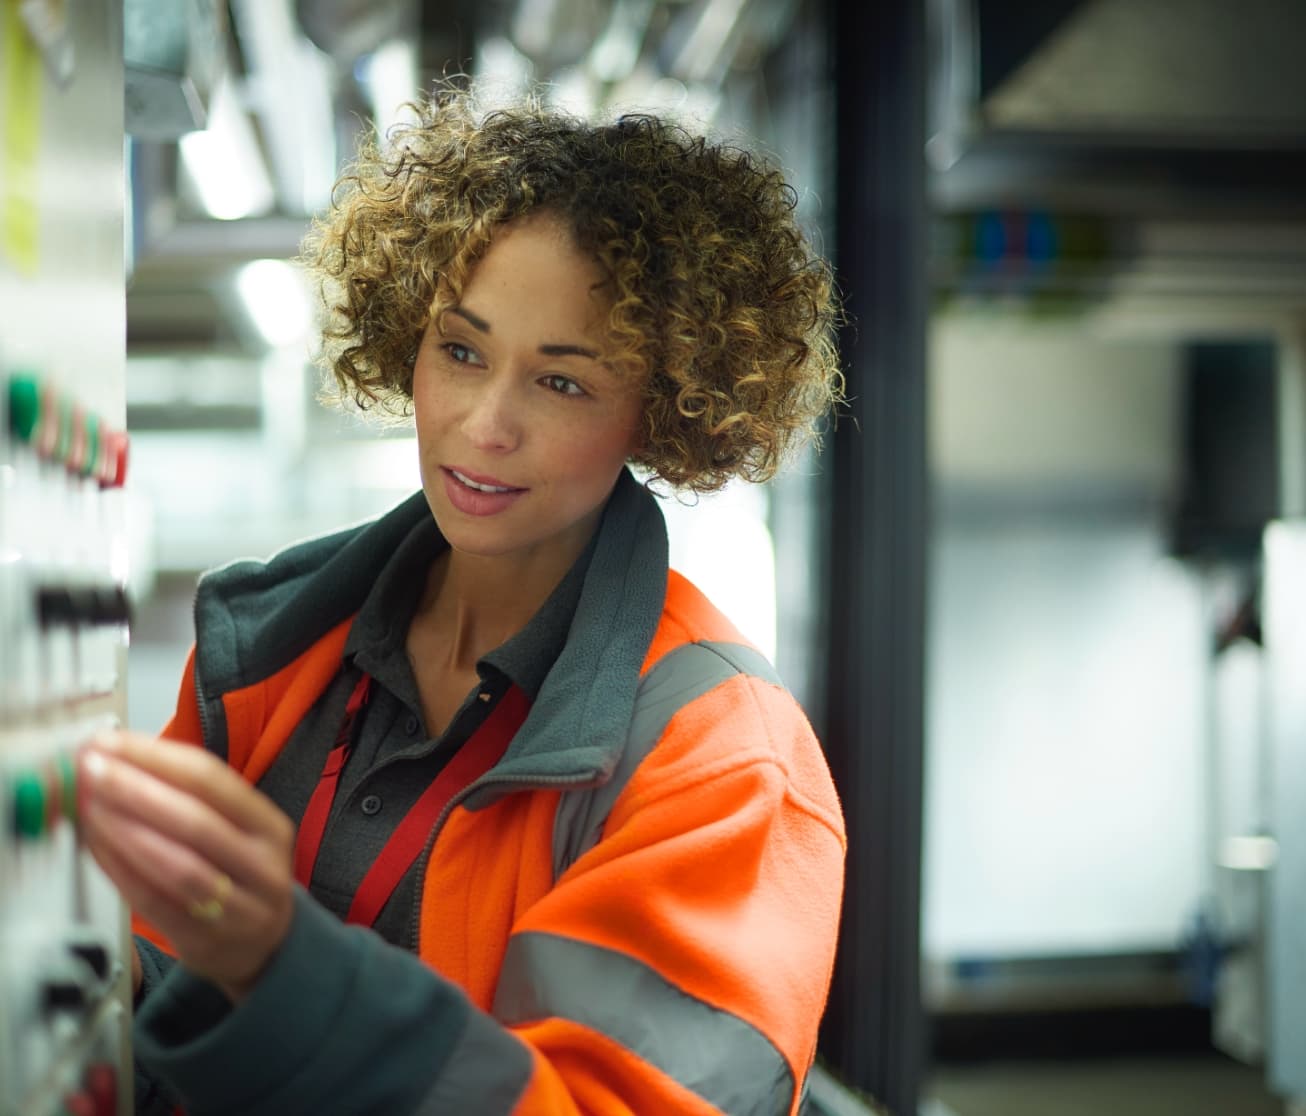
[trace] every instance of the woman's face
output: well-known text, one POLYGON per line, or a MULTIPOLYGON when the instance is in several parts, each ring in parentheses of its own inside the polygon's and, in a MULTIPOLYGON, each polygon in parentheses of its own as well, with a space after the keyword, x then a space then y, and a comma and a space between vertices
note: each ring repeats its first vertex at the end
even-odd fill
POLYGON ((623 465, 637 447, 642 411, 640 387, 603 364, 609 302, 599 291, 602 275, 596 263, 577 249, 566 226, 555 216, 540 213, 501 229, 472 273, 459 302, 426 328, 415 362, 412 391, 424 492, 440 529, 455 551, 486 557, 510 556, 570 564, 588 542, 623 465))

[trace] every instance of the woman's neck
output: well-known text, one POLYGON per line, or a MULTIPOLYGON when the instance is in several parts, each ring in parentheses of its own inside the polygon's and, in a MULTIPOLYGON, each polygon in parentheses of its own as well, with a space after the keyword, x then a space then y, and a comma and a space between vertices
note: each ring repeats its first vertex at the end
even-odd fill
POLYGON ((570 568, 576 555, 553 556, 544 559, 484 558, 448 550, 433 563, 412 622, 428 648, 436 648, 445 670, 470 672, 480 658, 522 630, 526 626, 570 568))

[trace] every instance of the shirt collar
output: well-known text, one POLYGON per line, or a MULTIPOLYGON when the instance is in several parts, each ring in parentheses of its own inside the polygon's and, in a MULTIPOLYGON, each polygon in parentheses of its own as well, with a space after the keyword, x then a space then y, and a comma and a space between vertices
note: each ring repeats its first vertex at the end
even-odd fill
MULTIPOLYGON (((403 655, 407 630, 420 600, 430 566, 449 546, 429 515, 412 528, 380 570, 351 627, 344 650, 345 658, 383 681, 389 673, 385 665, 396 654, 403 655)), ((499 675, 516 684, 533 701, 551 667, 564 648, 595 548, 597 533, 525 627, 479 660, 476 668, 483 681, 499 675)))

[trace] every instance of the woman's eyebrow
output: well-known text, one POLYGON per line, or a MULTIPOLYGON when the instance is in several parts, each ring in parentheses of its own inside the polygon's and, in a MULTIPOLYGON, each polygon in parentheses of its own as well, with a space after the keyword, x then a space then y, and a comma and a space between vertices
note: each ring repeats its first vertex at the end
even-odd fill
POLYGON ((539 346, 538 350, 542 355, 552 357, 579 356, 598 361, 599 355, 598 351, 575 345, 565 344, 544 344, 539 346))
MULTIPOLYGON (((554 357, 579 356, 593 360, 598 360, 600 355, 597 350, 573 344, 542 344, 537 349, 543 356, 554 357)), ((462 307, 451 307, 447 313, 456 314, 478 331, 488 335, 491 331, 490 323, 462 307)))
POLYGON ((448 312, 460 316, 474 328, 483 333, 488 334, 492 331, 489 323, 475 314, 460 307, 451 307, 448 312))

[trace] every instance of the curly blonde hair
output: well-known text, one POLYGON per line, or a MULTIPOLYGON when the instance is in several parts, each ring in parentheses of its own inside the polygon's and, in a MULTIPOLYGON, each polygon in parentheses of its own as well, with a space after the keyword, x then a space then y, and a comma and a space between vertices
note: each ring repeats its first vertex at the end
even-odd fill
POLYGON ((743 150, 712 143, 651 115, 633 115, 596 126, 533 103, 479 117, 471 93, 448 88, 415 109, 416 120, 391 131, 385 151, 369 139, 337 185, 331 210, 314 224, 301 257, 318 284, 327 314, 320 360, 334 375, 337 398, 406 415, 410 410, 413 360, 429 320, 457 302, 472 270, 500 227, 537 210, 559 215, 606 275, 612 350, 603 355, 612 366, 642 379, 644 400, 643 443, 634 461, 677 489, 711 493, 736 476, 759 482, 771 478, 790 450, 808 438, 842 395, 834 335, 838 309, 829 266, 810 249, 793 216, 797 197, 778 172, 743 150))

